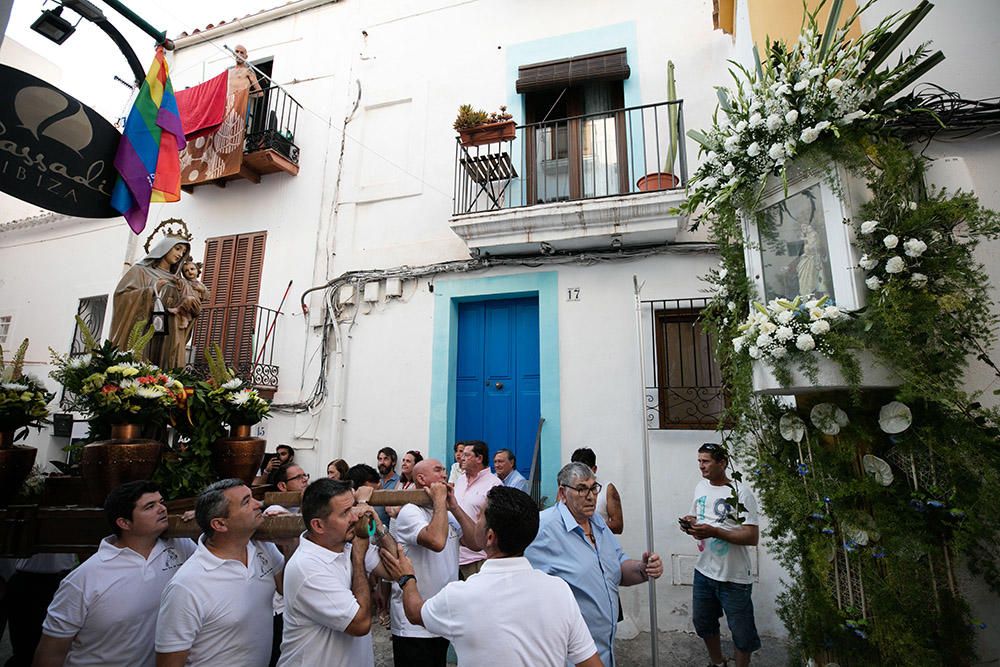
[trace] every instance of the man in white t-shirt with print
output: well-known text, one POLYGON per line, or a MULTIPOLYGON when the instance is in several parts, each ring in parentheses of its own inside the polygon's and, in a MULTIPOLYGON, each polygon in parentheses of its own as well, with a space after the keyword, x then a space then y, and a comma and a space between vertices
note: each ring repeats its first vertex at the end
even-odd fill
POLYGON ((105 512, 114 534, 102 540, 97 553, 63 579, 49 608, 33 663, 36 667, 91 665, 153 666, 155 662, 154 641, 156 618, 160 596, 166 584, 195 550, 195 543, 188 539, 164 539, 160 537, 168 526, 167 511, 157 484, 144 480, 125 483, 111 492, 105 503, 105 512))
POLYGON ((409 621, 451 641, 457 653, 459 666, 502 665, 506 667, 564 667, 567 663, 583 667, 600 667, 602 662, 569 585, 561 579, 534 569, 522 553, 536 536, 539 524, 538 505, 523 491, 501 485, 489 489, 484 509, 476 525, 478 540, 484 547, 487 558, 479 573, 463 581, 452 582, 425 602, 420 593, 413 564, 401 549, 394 555, 383 550, 381 557, 384 566, 403 591, 403 606, 409 621))
POLYGON ((695 568, 693 596, 693 621, 696 632, 704 641, 713 665, 724 667, 727 663, 721 651, 719 618, 725 614, 735 644, 735 663, 737 667, 749 666, 752 653, 760 648, 761 643, 755 625, 751 594, 753 581, 750 548, 758 544, 759 535, 757 501, 746 484, 731 482, 726 473, 730 456, 720 444, 706 443, 698 449, 698 463, 703 479, 696 487, 691 514, 680 519, 680 529, 697 539, 700 556, 695 568), (733 493, 737 498, 734 508, 733 493))
POLYGON ((285 574, 285 598, 284 631, 278 667, 305 667, 322 664, 326 667, 373 667, 374 656, 371 632, 372 600, 367 576, 371 573, 384 577, 377 550, 369 547, 368 522, 374 520, 376 535, 395 551, 395 546, 373 508, 366 504, 372 493, 371 487, 362 486, 353 492, 351 482, 323 478, 312 483, 303 493, 301 510, 307 529, 301 536, 298 549, 289 560, 285 574))
MULTIPOLYGON (((402 507, 393 523, 394 538, 402 545, 413 566, 420 595, 426 599, 435 595, 448 584, 458 579, 459 544, 478 551, 483 546, 478 543, 475 523, 458 504, 453 492, 445 481, 447 472, 443 464, 434 458, 415 463, 411 474, 416 488, 426 489, 432 500, 432 509, 409 503, 402 507)), ((433 634, 420 625, 411 624, 406 618, 402 600, 402 591, 397 584, 393 584, 390 610, 394 661, 396 667, 444 667, 447 662, 448 640, 433 634)))
POLYGON ((261 503, 253 497, 249 488, 240 479, 225 479, 210 485, 198 498, 195 515, 203 534, 199 539, 196 552, 188 559, 164 589, 156 625, 155 643, 158 667, 202 666, 221 667, 264 667, 270 658, 272 639, 272 601, 275 590, 281 591, 284 557, 272 543, 250 540, 263 520, 261 503))

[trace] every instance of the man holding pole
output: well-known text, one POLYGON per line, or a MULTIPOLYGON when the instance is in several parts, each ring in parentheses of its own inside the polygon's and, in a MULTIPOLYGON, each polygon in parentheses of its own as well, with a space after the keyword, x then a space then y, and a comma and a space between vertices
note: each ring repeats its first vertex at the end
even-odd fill
POLYGON ((524 553, 534 568, 561 578, 570 586, 597 647, 602 661, 606 667, 615 666, 613 648, 618 616, 618 587, 643 583, 661 577, 664 565, 656 553, 644 553, 641 560, 628 559, 617 539, 600 516, 595 515, 596 500, 601 488, 590 467, 578 462, 565 465, 558 473, 558 503, 541 513, 538 535, 524 553))

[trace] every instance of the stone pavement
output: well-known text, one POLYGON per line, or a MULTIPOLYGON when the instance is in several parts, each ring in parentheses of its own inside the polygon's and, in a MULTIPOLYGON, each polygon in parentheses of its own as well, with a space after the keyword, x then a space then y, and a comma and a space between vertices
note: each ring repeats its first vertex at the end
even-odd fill
MULTIPOLYGON (((659 636, 659 663, 665 667, 702 667, 708 663, 702 642, 695 635, 681 632, 661 632, 659 636)), ((647 667, 650 663, 651 649, 649 633, 641 633, 634 639, 616 641, 616 653, 619 667, 647 667)), ((753 665, 757 667, 780 667, 788 664, 787 650, 782 640, 762 636, 763 648, 754 654, 753 665)), ((376 624, 374 631, 376 667, 392 667, 392 650, 390 636, 387 630, 376 624)), ((5 633, 0 645, 0 666, 9 658, 11 651, 9 640, 5 633)), ((723 648, 727 655, 732 655, 732 644, 724 640, 723 648)))

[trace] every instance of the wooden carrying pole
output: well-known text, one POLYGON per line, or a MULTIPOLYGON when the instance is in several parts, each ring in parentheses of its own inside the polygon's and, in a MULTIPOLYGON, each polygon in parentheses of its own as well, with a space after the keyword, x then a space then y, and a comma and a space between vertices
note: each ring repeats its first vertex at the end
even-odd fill
MULTIPOLYGON (((269 541, 298 537, 305 528, 301 514, 284 514, 264 517, 263 522, 254 535, 254 539, 269 541)), ((428 493, 423 488, 413 490, 375 490, 368 503, 373 506, 401 506, 410 503, 426 507, 432 506, 432 502, 428 493)), ((195 520, 181 521, 181 515, 174 514, 169 516, 169 526, 163 537, 186 537, 196 539, 202 532, 195 520)), ((287 507, 298 507, 301 503, 301 492, 269 492, 264 495, 265 506, 278 504, 287 507)))
MULTIPOLYGON (((646 550, 650 553, 654 553, 653 523, 651 504, 651 487, 649 453, 649 440, 646 419, 645 390, 645 363, 642 330, 642 311, 640 294, 641 288, 634 274, 633 278, 634 288, 635 312, 637 340, 636 345, 638 352, 640 393, 639 398, 642 440, 642 476, 644 483, 644 492, 646 535, 646 550)), ((655 579, 649 577, 648 583, 649 607, 652 667, 658 666, 658 646, 657 605, 655 579)))

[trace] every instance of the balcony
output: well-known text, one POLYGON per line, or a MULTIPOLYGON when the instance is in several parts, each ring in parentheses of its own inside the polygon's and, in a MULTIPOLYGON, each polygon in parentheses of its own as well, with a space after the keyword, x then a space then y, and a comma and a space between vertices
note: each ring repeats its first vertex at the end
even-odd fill
POLYGON ((454 207, 450 225, 474 253, 533 254, 542 249, 568 250, 672 242, 682 220, 674 211, 683 201, 687 179, 682 100, 614 110, 516 127, 514 138, 469 147, 456 140, 454 207), (677 139, 674 167, 664 170, 671 138, 677 139))
MULTIPOLYGON (((278 86, 271 86, 263 89, 259 95, 251 95, 248 101, 245 119, 245 135, 242 154, 236 169, 229 169, 224 166, 224 174, 213 178, 202 176, 195 182, 189 182, 184 177, 188 173, 182 156, 182 189, 191 194, 196 186, 211 183, 219 187, 225 187, 228 181, 244 179, 257 184, 264 175, 280 172, 297 175, 300 149, 294 141, 298 117, 301 106, 292 96, 278 86)), ((223 156, 219 163, 229 164, 229 160, 223 156)), ((214 143, 220 143, 216 136, 214 143)))
POLYGON ((277 390, 279 367, 275 365, 273 357, 278 330, 277 326, 279 311, 257 305, 237 305, 235 306, 205 307, 196 321, 191 344, 188 350, 188 371, 197 377, 208 379, 209 371, 204 351, 213 349, 216 343, 222 349, 224 361, 247 384, 258 390, 269 401, 277 390))

